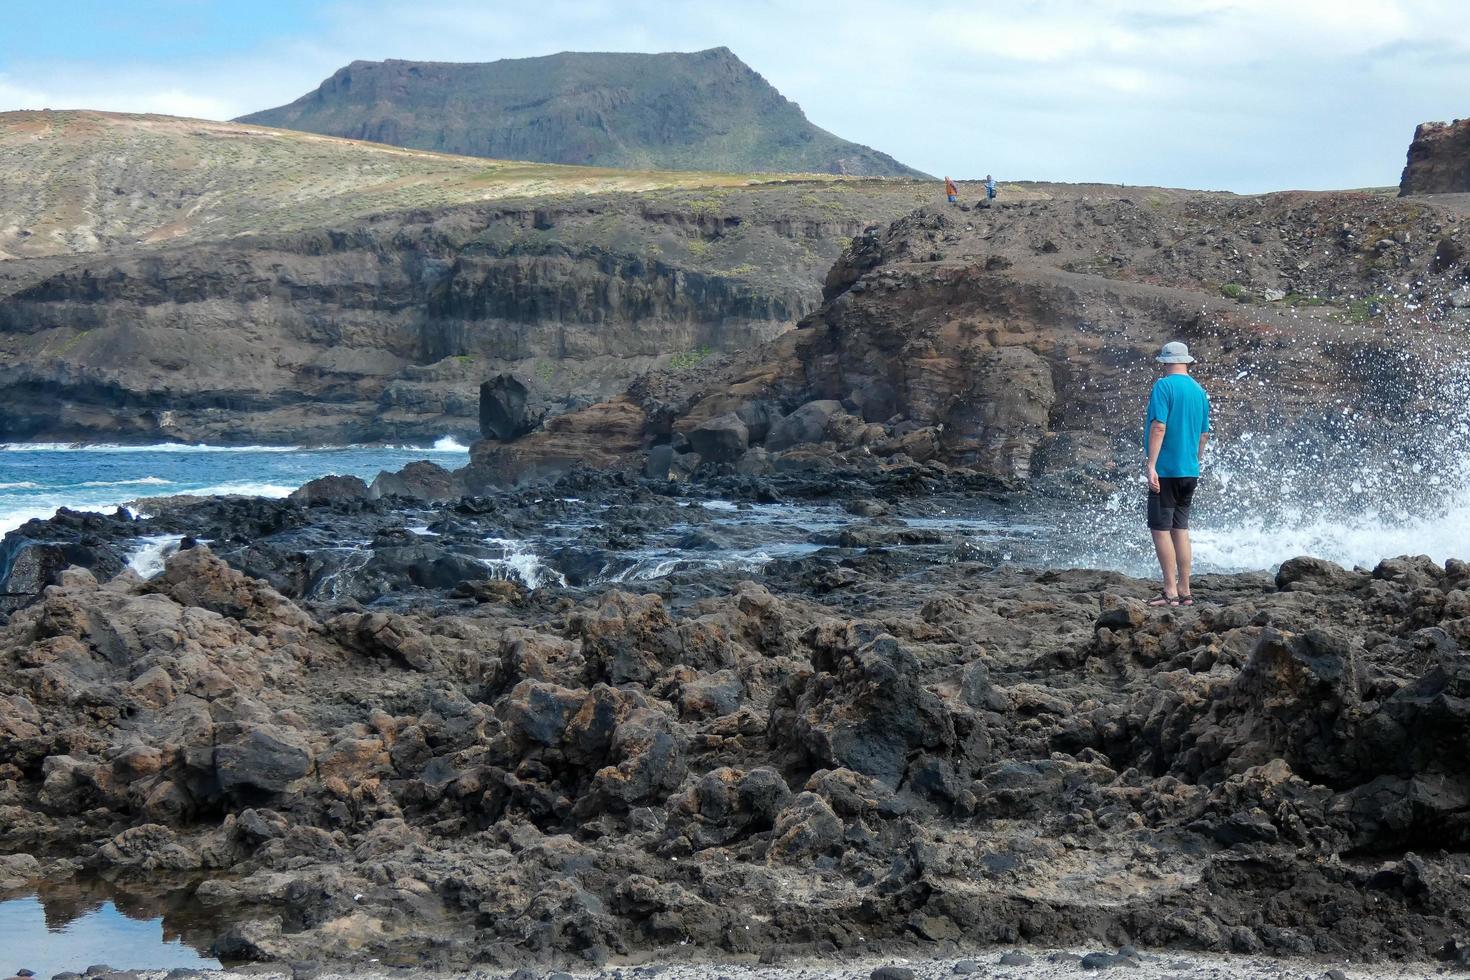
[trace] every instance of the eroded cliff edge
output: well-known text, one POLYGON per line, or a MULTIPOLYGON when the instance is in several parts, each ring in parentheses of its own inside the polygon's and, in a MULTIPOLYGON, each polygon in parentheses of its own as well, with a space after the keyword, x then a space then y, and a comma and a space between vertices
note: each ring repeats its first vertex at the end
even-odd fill
POLYGON ((579 464, 657 472, 771 472, 778 469, 919 463, 966 468, 1007 482, 1106 490, 1116 486, 1139 451, 1141 401, 1153 374, 1152 354, 1167 339, 1187 340, 1200 359, 1197 372, 1213 395, 1219 424, 1237 452, 1290 452, 1335 477, 1362 463, 1361 453, 1408 447, 1427 466, 1463 420, 1463 400, 1443 396, 1463 382, 1458 368, 1470 343, 1470 274, 1461 212, 1369 194, 1277 194, 1251 198, 1114 192, 977 209, 925 208, 854 242, 827 276, 824 304, 789 334, 703 374, 644 377, 615 399, 558 418, 509 443, 488 437, 473 448, 472 487, 540 477, 579 464))
POLYGON ((479 381, 500 370, 515 370, 542 385, 561 409, 587 403, 619 390, 650 367, 692 365, 713 354, 747 348, 786 330, 819 303, 819 279, 850 238, 913 207, 910 185, 877 183, 851 189, 799 184, 519 202, 382 215, 328 230, 118 250, 104 255, 13 260, 0 264, 1 439, 336 444, 380 440, 420 440, 474 431, 479 381))

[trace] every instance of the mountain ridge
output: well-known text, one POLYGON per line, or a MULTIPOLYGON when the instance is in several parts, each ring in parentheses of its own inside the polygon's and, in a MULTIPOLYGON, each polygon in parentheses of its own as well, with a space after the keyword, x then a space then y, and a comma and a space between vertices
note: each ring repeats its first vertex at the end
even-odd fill
POLYGON ((405 60, 352 61, 295 102, 238 117, 238 121, 465 155, 632 169, 691 169, 727 172, 804 172, 875 176, 927 177, 872 147, 844 140, 812 123, 799 108, 725 46, 687 53, 562 52, 544 56, 472 63, 405 60))

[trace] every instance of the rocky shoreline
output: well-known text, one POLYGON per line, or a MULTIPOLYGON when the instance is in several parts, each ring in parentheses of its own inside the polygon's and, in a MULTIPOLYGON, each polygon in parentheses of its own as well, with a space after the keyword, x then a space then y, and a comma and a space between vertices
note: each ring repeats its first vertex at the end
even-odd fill
MULTIPOLYGON (((1141 391, 1165 328, 1201 351, 1238 474, 1287 474, 1305 453, 1320 480, 1353 474, 1344 508, 1394 508, 1406 489, 1360 465, 1388 444, 1458 452, 1462 405, 1429 416, 1422 385, 1455 376, 1467 274, 1458 212, 1358 195, 1275 195, 1259 198, 1071 199, 974 210, 927 208, 853 239, 826 280, 822 305, 772 342, 707 363, 639 377, 621 395, 571 410, 512 372, 480 388, 481 439, 460 472, 420 462, 372 481, 328 476, 283 499, 142 499, 115 516, 61 511, 0 543, 0 891, 44 890, 91 878, 167 900, 177 927, 229 962, 337 964, 351 970, 591 970, 623 964, 948 956, 979 947, 1080 947, 1125 966, 1125 948, 1467 967, 1470 918, 1470 564, 1401 556, 1360 570, 1297 557, 1274 571, 1198 576, 1194 608, 1149 609, 1151 582, 1073 565, 1147 568, 1111 558, 1138 449, 1125 392, 1141 391)), ((1300 488, 1241 478, 1228 496, 1245 506, 1290 504, 1300 488)))
POLYGON ((601 549, 703 508, 678 494, 795 504, 817 481, 726 478, 710 487, 576 473, 556 485, 431 506, 402 500, 211 500, 162 508, 149 520, 69 515, 27 526, 6 541, 13 593, 17 555, 32 554, 39 589, 16 600, 0 637, 0 883, 14 890, 91 874, 134 888, 184 886, 217 955, 235 960, 405 966, 426 970, 594 967, 629 960, 925 956, 986 945, 1125 947, 1362 960, 1463 963, 1470 903, 1470 565, 1402 557, 1362 571, 1299 558, 1277 572, 1202 577, 1193 609, 1147 609, 1151 584, 1109 571, 1028 570, 944 540, 927 544, 884 514, 984 493, 986 484, 936 471, 824 481, 851 519, 826 546, 750 568, 696 568, 656 582, 525 583, 433 552, 496 527, 511 529, 597 506, 601 549), (372 559, 341 595, 312 590, 312 556, 373 525, 372 559), (122 566, 138 540, 172 529, 182 545, 149 580, 122 566))

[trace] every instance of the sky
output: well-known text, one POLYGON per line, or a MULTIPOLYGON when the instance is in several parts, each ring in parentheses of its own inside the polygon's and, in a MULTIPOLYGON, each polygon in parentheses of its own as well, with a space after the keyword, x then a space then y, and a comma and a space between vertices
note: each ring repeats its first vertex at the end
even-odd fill
POLYGON ((487 61, 571 51, 691 51, 726 45, 824 128, 936 175, 1143 184, 1250 192, 1396 185, 1416 123, 1470 115, 1470 37, 1463 0, 975 0, 800 2, 796 0, 502 0, 322 0, 65 0, 8 0, 0 11, 0 109, 87 108, 225 119, 292 101, 352 60, 487 61))

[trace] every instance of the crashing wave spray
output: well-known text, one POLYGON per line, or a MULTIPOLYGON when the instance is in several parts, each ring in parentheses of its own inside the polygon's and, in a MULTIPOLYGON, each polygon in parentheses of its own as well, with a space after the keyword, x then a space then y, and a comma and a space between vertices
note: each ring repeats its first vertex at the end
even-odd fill
MULTIPOLYGON (((1470 318, 1446 301, 1458 284, 1418 284, 1384 300, 1368 319, 1339 313, 1334 330, 1316 339, 1289 338, 1298 368, 1282 370, 1279 338, 1262 339, 1253 357, 1235 356, 1240 366, 1233 375, 1211 377, 1211 364, 1198 371, 1216 407, 1216 431, 1207 452, 1193 523, 1196 569, 1203 572, 1268 569, 1295 555, 1310 554, 1350 566, 1372 566, 1385 557, 1425 553, 1440 563, 1451 557, 1470 558, 1470 318), (1328 404, 1308 396, 1310 382, 1335 386, 1341 393, 1328 404), (1315 378, 1301 373, 1302 364, 1318 365, 1315 378)), ((1156 571, 1148 535, 1143 531, 1142 398, 1140 394, 1136 451, 1127 459, 1128 485, 1068 524, 1061 537, 1073 563, 1121 568, 1140 575, 1156 571)))

